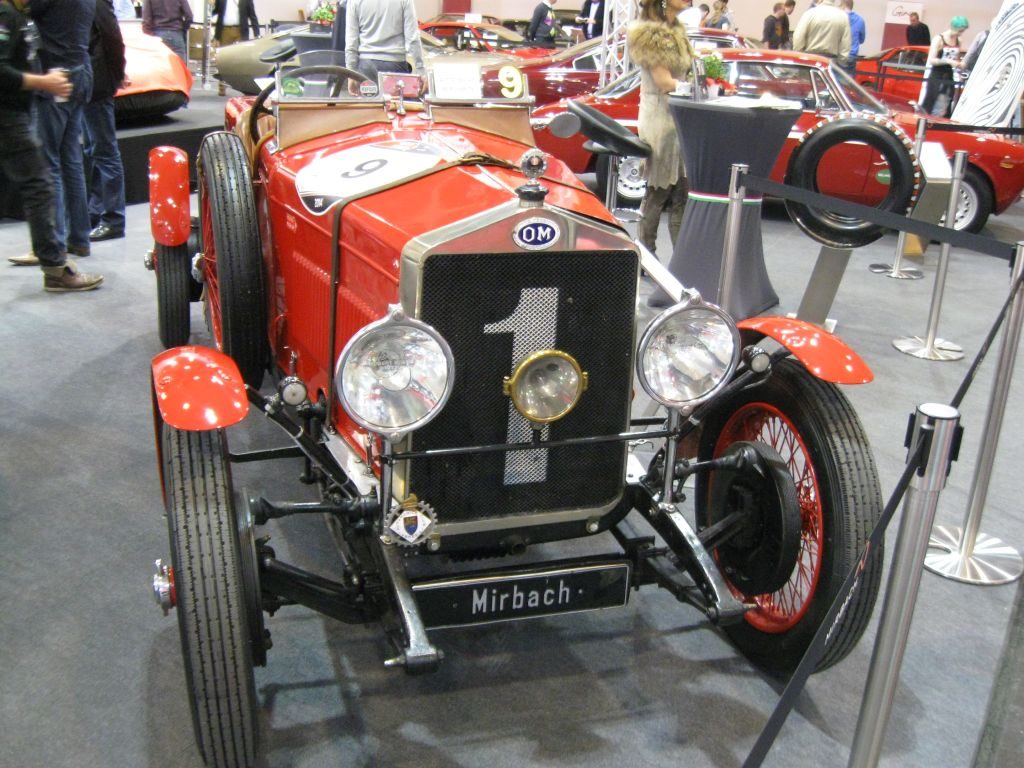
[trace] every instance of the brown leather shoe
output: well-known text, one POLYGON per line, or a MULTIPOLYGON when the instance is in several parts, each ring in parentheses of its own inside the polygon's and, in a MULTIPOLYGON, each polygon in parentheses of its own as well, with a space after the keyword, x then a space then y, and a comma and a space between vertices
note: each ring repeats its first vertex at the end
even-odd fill
POLYGON ((17 266, 35 266, 40 264, 39 260, 31 250, 29 253, 17 256, 12 256, 8 258, 9 262, 17 266))
POLYGON ((73 260, 69 259, 61 267, 43 267, 44 279, 44 290, 51 292, 77 292, 91 290, 97 288, 104 279, 102 275, 83 273, 78 270, 77 266, 73 260))

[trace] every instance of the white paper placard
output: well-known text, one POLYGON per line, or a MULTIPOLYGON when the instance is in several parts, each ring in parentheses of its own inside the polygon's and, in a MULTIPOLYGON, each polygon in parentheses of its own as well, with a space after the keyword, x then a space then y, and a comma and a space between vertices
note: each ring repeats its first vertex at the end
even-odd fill
POLYGON ((482 98, 483 91, 479 64, 472 62, 437 62, 432 65, 433 80, 432 94, 436 99, 478 100, 482 98))

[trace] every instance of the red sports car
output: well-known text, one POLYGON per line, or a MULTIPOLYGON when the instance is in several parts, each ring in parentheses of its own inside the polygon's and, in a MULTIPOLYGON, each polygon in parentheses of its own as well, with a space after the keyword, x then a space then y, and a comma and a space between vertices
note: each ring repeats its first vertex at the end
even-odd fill
MULTIPOLYGON (((804 133, 824 119, 846 111, 887 116, 914 139, 919 115, 892 111, 854 82, 846 73, 821 57, 785 51, 727 49, 720 52, 728 68, 728 80, 742 96, 759 97, 766 95, 799 101, 805 106, 771 173, 774 180, 783 181, 788 173, 790 156, 804 133)), ((982 228, 990 215, 1001 213, 1020 197, 1024 184, 1024 146, 991 135, 954 132, 934 132, 928 138, 942 144, 950 158, 956 150, 967 150, 968 160, 956 221, 956 228, 976 232, 982 228)), ((828 152, 819 168, 818 189, 824 193, 874 205, 887 193, 889 169, 879 155, 851 141, 828 152)), ((559 139, 545 128, 553 117, 566 111, 564 102, 534 110, 533 119, 538 146, 566 162, 577 174, 600 169, 591 153, 584 149, 582 135, 559 139)), ((581 99, 635 131, 639 101, 639 73, 634 70, 595 94, 581 99)), ((627 162, 620 173, 619 196, 637 201, 643 194, 643 182, 636 165, 627 162)))
POLYGON ((433 21, 421 24, 420 29, 443 41, 455 50, 474 51, 511 54, 527 59, 544 57, 551 53, 550 49, 535 47, 521 35, 498 24, 474 23, 463 21, 433 21))
MULTIPOLYGON (((574 98, 593 92, 599 85, 602 58, 610 48, 604 38, 594 38, 570 47, 554 51, 547 48, 543 57, 518 63, 518 67, 528 80, 530 93, 538 106, 567 98, 574 98)), ((742 36, 733 33, 710 29, 689 31, 690 41, 700 50, 751 46, 742 36)), ((485 79, 485 91, 489 92, 497 83, 499 66, 495 65, 485 79)), ((614 46, 615 55, 621 55, 621 42, 614 46)))
POLYGON ((923 82, 923 75, 929 50, 928 46, 900 46, 883 51, 873 56, 857 58, 854 78, 860 84, 881 94, 895 96, 917 103, 920 98, 923 82))
POLYGON ((181 107, 188 103, 193 80, 192 74, 179 57, 166 46, 160 38, 143 33, 139 24, 124 21, 120 25, 125 45, 126 73, 126 84, 117 91, 114 99, 115 117, 119 124, 150 119, 164 115, 181 107))

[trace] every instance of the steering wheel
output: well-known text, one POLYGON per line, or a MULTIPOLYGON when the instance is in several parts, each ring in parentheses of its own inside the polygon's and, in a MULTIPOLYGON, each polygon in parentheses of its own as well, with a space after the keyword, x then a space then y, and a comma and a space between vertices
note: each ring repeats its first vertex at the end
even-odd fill
MULTIPOLYGON (((328 96, 332 98, 339 96, 344 83, 349 79, 359 82, 370 81, 368 77, 357 71, 339 65, 319 64, 321 65, 302 66, 289 70, 286 76, 293 77, 307 75, 324 74, 337 76, 328 96)), ((258 122, 261 117, 272 114, 271 110, 266 106, 266 102, 274 91, 276 87, 276 81, 267 85, 256 98, 251 108, 249 118, 249 133, 254 143, 260 139, 258 122)))

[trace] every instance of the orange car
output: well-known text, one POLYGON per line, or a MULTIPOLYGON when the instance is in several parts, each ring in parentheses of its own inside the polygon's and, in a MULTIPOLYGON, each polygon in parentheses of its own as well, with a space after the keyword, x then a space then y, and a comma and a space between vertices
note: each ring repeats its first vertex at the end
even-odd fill
POLYGON ((193 77, 183 61, 163 43, 160 38, 143 33, 140 24, 131 22, 121 22, 121 29, 125 44, 126 66, 126 84, 116 92, 114 102, 116 121, 120 124, 126 122, 141 121, 161 116, 180 108, 188 103, 193 77))

